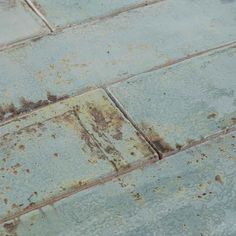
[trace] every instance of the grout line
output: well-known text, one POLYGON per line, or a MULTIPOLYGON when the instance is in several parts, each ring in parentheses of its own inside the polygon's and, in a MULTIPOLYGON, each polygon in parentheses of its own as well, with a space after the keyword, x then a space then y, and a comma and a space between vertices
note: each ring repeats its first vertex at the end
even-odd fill
POLYGON ((207 142, 215 139, 222 136, 232 132, 236 131, 236 126, 226 127, 225 129, 210 135, 206 137, 201 138, 200 140, 192 141, 188 144, 184 146, 179 149, 174 149, 176 150, 164 153, 163 153, 158 149, 139 127, 136 123, 126 111, 122 105, 116 97, 105 87, 103 88, 109 97, 115 105, 122 113, 125 117, 131 124, 143 137, 148 143, 155 151, 161 160, 161 159, 177 154, 178 152, 182 152, 193 147, 200 145, 207 142))
MULTIPOLYGON (((0 224, 3 224, 8 221, 12 220, 28 213, 35 210, 42 210, 40 209, 46 206, 51 205, 52 205, 57 202, 78 193, 87 189, 101 185, 102 185, 115 179, 138 169, 146 168, 152 164, 156 163, 160 160, 157 156, 153 155, 148 158, 148 159, 140 161, 140 160, 131 164, 125 169, 123 169, 117 172, 114 171, 107 175, 100 177, 99 179, 93 180, 77 188, 73 188, 67 192, 61 194, 51 198, 43 202, 40 202, 36 204, 26 208, 16 213, 6 217, 0 219, 0 224)), ((216 134, 210 136, 200 141, 195 143, 193 146, 184 148, 185 149, 178 150, 174 153, 169 153, 171 154, 164 156, 169 158, 188 149, 193 148, 206 143, 217 139, 233 132, 236 131, 236 126, 233 127, 228 129, 226 129, 216 134)))
POLYGON ((109 82, 103 85, 107 87, 117 83, 123 82, 137 76, 155 71, 165 68, 170 67, 173 65, 178 64, 182 62, 187 61, 193 58, 198 57, 211 52, 219 50, 225 48, 232 48, 236 47, 236 41, 234 41, 215 47, 192 54, 188 54, 188 55, 174 60, 170 60, 170 61, 148 69, 139 73, 133 74, 124 78, 109 82))
POLYGON ((148 144, 152 147, 159 157, 161 160, 163 155, 162 154, 153 144, 146 136, 143 131, 142 131, 131 117, 125 110, 121 104, 112 94, 106 87, 103 87, 108 96, 114 104, 120 111, 123 115, 131 124, 142 136, 148 144))
POLYGON ((233 126, 225 128, 225 129, 210 135, 206 137, 202 138, 199 140, 193 141, 189 144, 184 146, 180 149, 177 149, 173 151, 163 154, 163 158, 164 158, 175 155, 176 154, 180 152, 182 152, 195 147, 203 144, 216 139, 220 137, 224 136, 228 134, 236 131, 236 125, 233 125, 233 126))
POLYGON ((131 4, 114 10, 104 15, 88 18, 81 22, 76 24, 71 24, 66 26, 58 27, 56 28, 55 32, 60 32, 69 29, 74 29, 82 25, 84 25, 90 23, 101 21, 112 18, 121 14, 127 12, 148 6, 163 2, 167 0, 146 0, 140 3, 132 4, 131 4))
MULTIPOLYGON (((172 67, 170 66, 175 65, 199 56, 218 50, 223 49, 232 48, 236 47, 236 41, 234 41, 229 43, 225 44, 196 53, 174 60, 173 61, 156 66, 142 72, 135 74, 129 76, 121 79, 113 80, 115 81, 105 83, 98 86, 89 86, 71 94, 65 98, 63 98, 59 100, 54 102, 50 102, 50 105, 59 102, 69 99, 73 97, 85 94, 86 92, 93 91, 93 90, 101 88, 106 90, 107 91, 106 87, 122 82, 126 81, 136 76, 155 71, 165 68, 172 67)), ((41 106, 35 107, 34 109, 28 112, 23 112, 17 115, 8 119, 2 120, 0 120, 0 127, 1 127, 9 123, 26 116, 31 113, 49 105, 43 105, 41 106)))
POLYGON ((47 31, 41 33, 37 35, 32 36, 16 41, 6 44, 2 45, 0 45, 0 52, 4 52, 4 51, 12 48, 16 48, 21 47, 30 42, 33 42, 38 40, 42 38, 51 34, 52 33, 48 33, 48 29, 47 31))
POLYGON ((25 1, 30 8, 39 16, 50 30, 50 32, 49 33, 41 34, 40 35, 27 38, 14 42, 10 43, 6 45, 0 45, 0 52, 16 46, 16 47, 20 44, 25 44, 31 41, 32 40, 33 41, 39 39, 43 37, 52 35, 54 36, 67 30, 74 29, 80 27, 81 27, 87 24, 98 23, 107 19, 112 18, 126 12, 144 7, 155 4, 156 4, 167 0, 151 0, 136 4, 132 4, 128 6, 115 10, 112 12, 104 15, 91 18, 89 18, 81 22, 76 24, 72 24, 65 26, 61 27, 53 28, 46 19, 37 8, 31 1, 32 0, 25 0, 25 1))
POLYGON ((45 24, 47 26, 52 33, 54 31, 53 28, 47 20, 43 15, 37 8, 31 0, 25 0, 25 1, 27 4, 32 10, 32 11, 36 13, 36 15, 38 15, 45 24))

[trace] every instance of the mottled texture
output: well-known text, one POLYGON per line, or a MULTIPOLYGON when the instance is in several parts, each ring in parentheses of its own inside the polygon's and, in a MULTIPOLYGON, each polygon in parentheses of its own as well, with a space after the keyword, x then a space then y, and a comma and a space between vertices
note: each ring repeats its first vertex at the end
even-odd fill
MULTIPOLYGON (((15 231, 18 236, 37 235, 48 235, 52 236, 57 235, 99 235, 103 236, 118 235, 149 235, 188 236, 198 235, 231 236, 236 234, 235 220, 236 216, 236 179, 236 145, 235 132, 224 137, 213 140, 207 143, 163 160, 158 163, 144 169, 135 171, 108 183, 82 192, 47 207, 32 212, 19 218, 15 231), (220 176, 221 182, 215 180, 216 176, 220 176)), ((9 224, 16 225, 12 220, 2 225, 0 232, 6 232, 9 224)))
POLYGON ((154 157, 154 152, 136 131, 130 123, 124 118, 122 114, 112 103, 102 90, 96 90, 77 97, 72 98, 41 109, 36 112, 1 127, 0 128, 0 175, 1 179, 0 190, 0 219, 20 211, 26 211, 46 201, 53 202, 53 198, 73 191, 97 181, 102 177, 113 174, 118 171, 128 167, 133 163, 154 157))
POLYGON ((180 149, 184 146, 191 145, 196 141, 200 141, 204 137, 211 135, 236 124, 236 68, 235 64, 236 60, 236 46, 223 49, 198 57, 183 62, 160 70, 142 74, 127 81, 116 84, 110 87, 109 90, 148 138, 161 152, 166 153, 180 149))
POLYGON ((179 58, 186 57, 186 55, 210 49, 235 40, 236 36, 236 1, 229 4, 223 4, 219 1, 211 0, 190 1, 186 0, 169 0, 123 13, 118 16, 94 23, 85 25, 46 37, 21 47, 5 51, 0 53, 0 106, 7 107, 12 103, 18 108, 22 107, 21 100, 22 96, 29 101, 36 103, 47 98, 48 91, 55 96, 72 95, 89 87, 95 87, 105 83, 110 83, 144 71, 164 63, 170 63, 179 58))

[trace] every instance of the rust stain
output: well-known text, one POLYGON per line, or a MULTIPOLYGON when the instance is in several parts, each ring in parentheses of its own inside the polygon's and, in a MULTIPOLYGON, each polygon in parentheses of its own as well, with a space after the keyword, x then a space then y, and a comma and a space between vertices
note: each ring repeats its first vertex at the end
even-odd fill
MULTIPOLYGON (((144 132, 148 140, 150 140, 157 149, 162 153, 167 153, 175 150, 162 138, 159 135, 154 129, 144 122, 141 122, 141 128, 144 132)), ((178 146, 179 148, 181 147, 179 146, 178 146)))
POLYGON ((88 104, 89 110, 89 112, 93 118, 95 123, 93 126, 94 131, 102 135, 106 132, 110 134, 113 138, 117 140, 121 140, 123 135, 122 134, 122 128, 124 123, 124 119, 122 115, 111 105, 108 105, 106 99, 104 99, 104 102, 95 107, 94 104, 88 104))
POLYGON ((20 143, 19 148, 22 152, 23 151, 25 150, 25 145, 21 144, 20 143))
POLYGON ((222 177, 220 175, 216 175, 215 177, 215 181, 221 184, 223 184, 222 177))
POLYGON ((176 143, 176 149, 181 150, 183 146, 183 145, 176 143))
POLYGON ((235 117, 231 118, 231 119, 234 125, 235 123, 236 125, 236 117, 235 117))
POLYGON ((29 211, 33 210, 35 205, 37 204, 33 202, 30 203, 30 204, 23 209, 23 211, 29 211))
POLYGON ((8 199, 6 198, 4 198, 3 201, 6 206, 8 203, 8 199))
POLYGON ((131 194, 131 195, 134 199, 136 201, 144 201, 144 200, 140 193, 132 191, 131 194))
POLYGON ((70 189, 77 190, 81 188, 82 187, 86 186, 88 183, 89 182, 85 180, 82 180, 74 182, 71 186, 70 184, 70 189))
POLYGON ((215 113, 209 113, 207 117, 207 119, 211 119, 216 117, 218 115, 215 113))
POLYGON ((36 102, 33 102, 23 97, 20 98, 20 106, 18 109, 13 103, 6 105, 0 105, 0 121, 4 121, 15 117, 21 114, 24 114, 34 110, 35 109, 43 107, 49 104, 53 103, 69 98, 69 96, 67 95, 60 96, 52 95, 49 91, 47 94, 47 100, 40 100, 36 102))
POLYGON ((16 232, 18 226, 20 222, 20 219, 16 219, 12 221, 13 222, 3 224, 3 226, 7 233, 14 235, 17 235, 16 232))
POLYGON ((96 124, 96 126, 94 126, 94 131, 97 132, 103 131, 107 130, 108 126, 108 123, 107 123, 105 118, 102 112, 95 107, 91 107, 90 105, 89 110, 90 108, 90 113, 94 119, 94 120, 96 124))

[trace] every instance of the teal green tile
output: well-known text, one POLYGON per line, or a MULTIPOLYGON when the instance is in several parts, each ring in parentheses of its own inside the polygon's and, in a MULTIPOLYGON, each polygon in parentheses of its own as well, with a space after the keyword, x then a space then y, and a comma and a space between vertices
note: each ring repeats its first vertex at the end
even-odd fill
POLYGON ((236 46, 220 50, 201 56, 197 57, 161 70, 142 74, 127 81, 116 84, 109 88, 110 91, 124 109, 131 117, 146 136, 161 152, 167 153, 191 144, 204 138, 231 127, 236 124, 236 83, 235 79, 236 71, 235 63, 236 59, 236 46))
POLYGON ((146 160, 155 156, 153 151, 132 126, 114 106, 102 90, 97 90, 51 105, 47 106, 1 127, 0 132, 0 219, 28 210, 56 198, 97 181, 102 177, 110 175, 138 161, 146 160), (89 109, 91 102, 95 108, 89 109))
POLYGON ((5 233, 15 233, 19 236, 36 235, 75 235, 154 235, 181 236, 203 235, 227 236, 236 234, 235 220, 236 216, 236 184, 235 179, 236 157, 236 134, 235 132, 175 155, 143 169, 135 171, 105 184, 84 191, 60 201, 54 204, 24 215, 14 220, 3 223, 0 232, 5 233))
POLYGON ((208 1, 168 0, 127 12, 111 18, 74 28, 55 35, 48 36, 36 41, 0 53, 0 69, 1 73, 0 84, 0 116, 4 119, 10 116, 9 107, 12 103, 18 109, 23 107, 22 98, 40 105, 40 100, 48 100, 48 92, 56 96, 74 95, 89 87, 94 87, 117 81, 165 63, 169 63, 176 59, 230 42, 235 40, 236 32, 236 22, 235 18, 236 8, 236 1, 230 2, 226 4, 221 1, 210 0, 208 1))
POLYGON ((118 0, 120 1, 114 0, 84 0, 80 1, 72 0, 63 1, 53 0, 49 1, 45 0, 35 0, 31 2, 33 2, 36 7, 53 26, 54 27, 62 27, 69 26, 82 23, 82 22, 90 20, 96 18, 103 17, 107 15, 115 14, 118 11, 124 11, 127 9, 141 5, 147 4, 155 1, 146 0, 148 1, 140 0, 118 0))
POLYGON ((37 17, 23 0, 4 0, 0 2, 0 31, 1 29, 0 38, 0 48, 14 42, 38 35, 49 31, 44 25, 42 21, 37 17))

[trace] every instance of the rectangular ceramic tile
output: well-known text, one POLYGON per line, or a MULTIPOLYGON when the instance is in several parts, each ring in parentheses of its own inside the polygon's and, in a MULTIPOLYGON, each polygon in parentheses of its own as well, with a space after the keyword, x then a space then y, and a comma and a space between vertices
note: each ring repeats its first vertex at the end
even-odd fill
POLYGON ((116 84, 109 88, 111 92, 132 118, 150 141, 162 152, 169 152, 196 141, 236 124, 236 79, 235 81, 236 69, 235 65, 236 59, 236 46, 216 51, 161 70, 142 74, 127 81, 116 84))
POLYGON ((79 1, 75 0, 60 1, 56 0, 33 0, 32 2, 36 7, 47 19, 54 27, 62 27, 80 23, 93 18, 100 17, 114 13, 118 11, 123 11, 132 6, 134 7, 137 6, 147 4, 150 2, 156 2, 152 0, 145 1, 143 0, 94 0, 79 1))
POLYGON ((1 0, 0 3, 0 47, 10 43, 40 34, 46 31, 48 31, 41 20, 36 16, 23 0, 1 0))
POLYGON ((102 90, 86 93, 86 94, 69 99, 54 105, 50 105, 20 119, 0 127, 0 176, 1 180, 0 189, 0 219, 20 211, 25 211, 55 197, 84 186, 102 177, 115 173, 115 170, 120 170, 139 160, 151 158, 155 155, 152 150, 131 125, 113 105, 102 90))
POLYGON ((14 220, 3 223, 0 232, 21 236, 34 235, 41 236, 48 235, 52 236, 57 235, 87 235, 109 235, 166 235, 170 236, 195 235, 210 235, 219 236, 236 234, 235 220, 236 216, 236 179, 236 133, 230 134, 184 152, 176 154, 142 170, 137 170, 111 182, 84 191, 56 203, 52 206, 45 207, 22 216, 14 220))
POLYGON ((48 91, 55 96, 72 95, 86 88, 116 81, 134 74, 139 73, 164 63, 168 63, 178 58, 230 42, 236 39, 236 1, 227 2, 211 0, 190 1, 186 0, 166 0, 153 5, 141 8, 121 14, 115 17, 91 24, 84 25, 74 29, 67 30, 62 33, 44 38, 21 47, 8 50, 0 53, 0 105, 3 114, 8 113, 11 104, 18 108, 23 107, 21 97, 39 105, 40 100, 47 100, 48 91))

